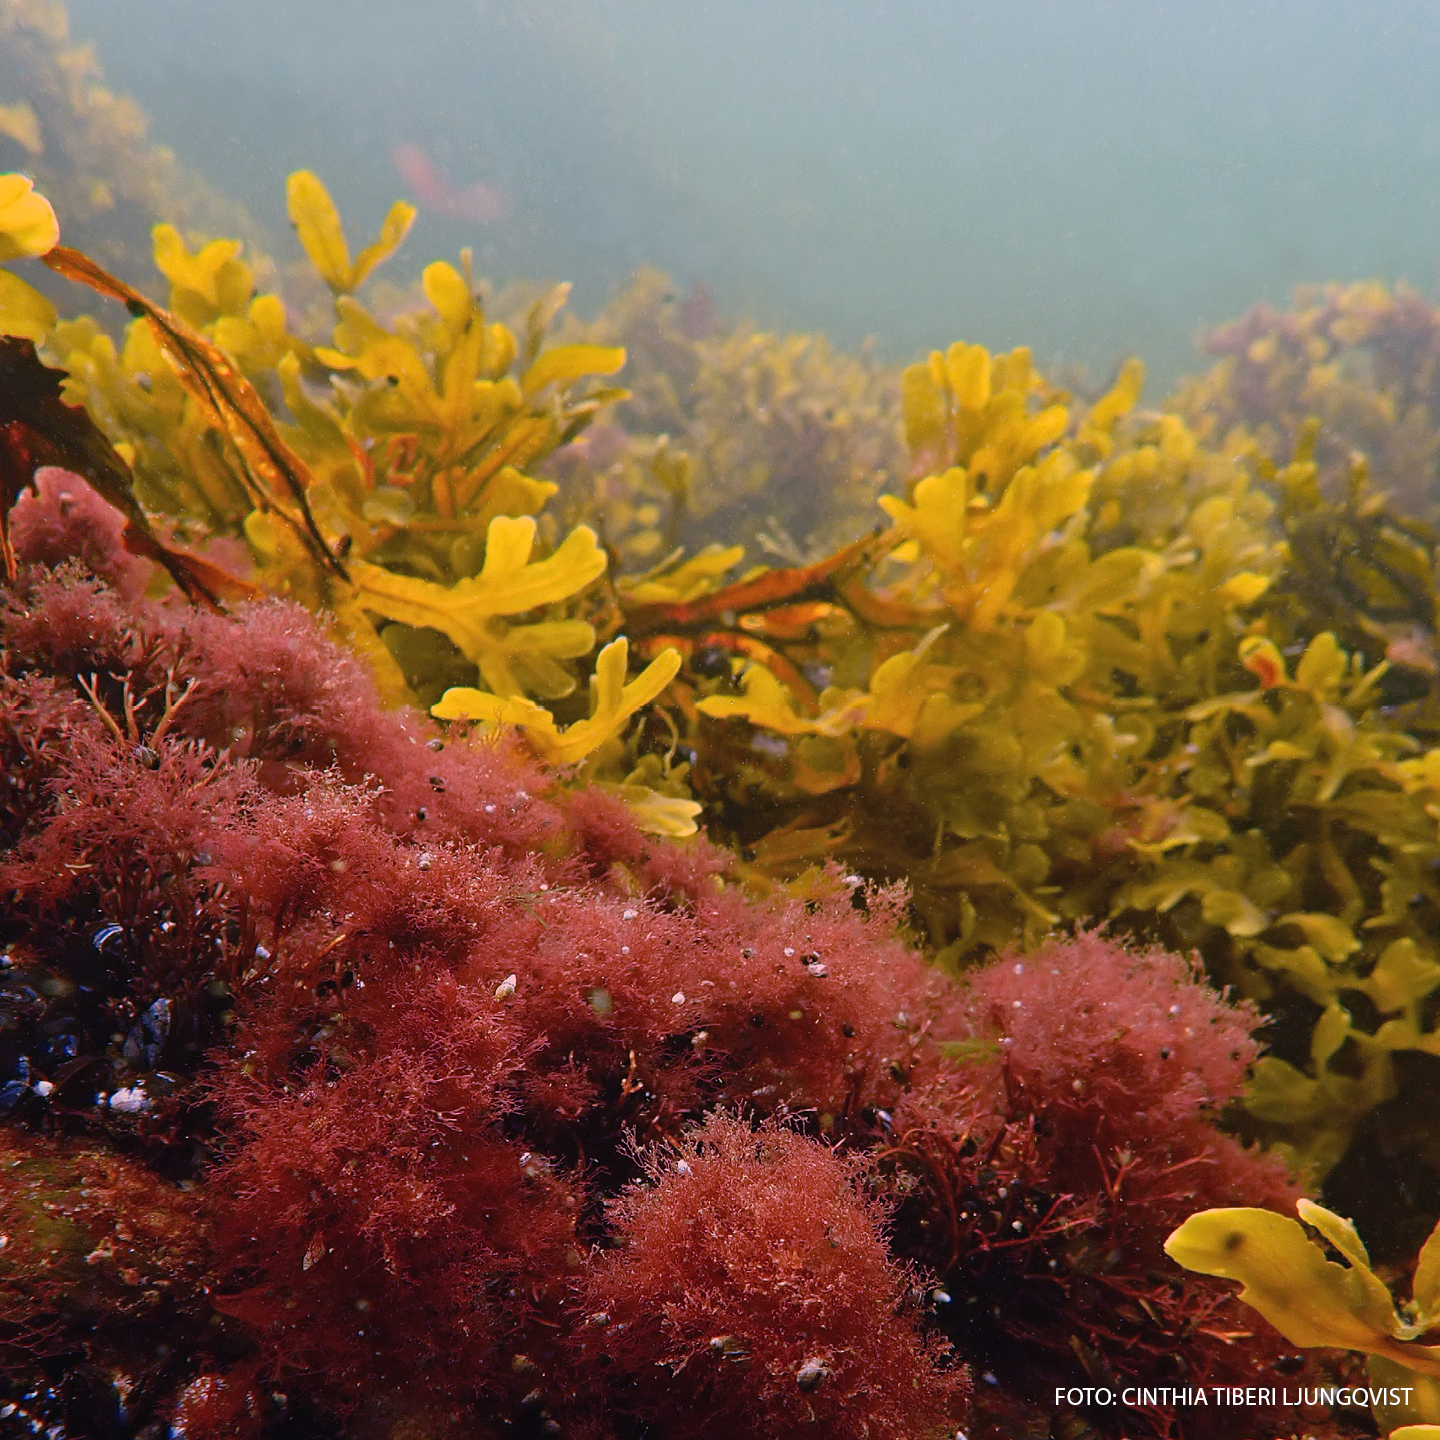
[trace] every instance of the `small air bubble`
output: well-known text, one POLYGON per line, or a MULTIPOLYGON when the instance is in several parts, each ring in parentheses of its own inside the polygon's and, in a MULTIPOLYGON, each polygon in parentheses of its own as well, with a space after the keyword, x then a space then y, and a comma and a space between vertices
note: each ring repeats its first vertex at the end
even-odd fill
POLYGON ((685 1003, 686 997, 683 991, 677 991, 671 998, 674 1004, 680 1005, 685 1003))
POLYGON ((1018 976, 1024 974, 1025 968, 1023 962, 1017 962, 1013 968, 1013 973, 1018 976))
POLYGON ((623 945, 621 948, 621 954, 626 955, 630 954, 630 947, 627 945, 623 945))
POLYGON ((496 807, 493 803, 486 803, 483 808, 485 813, 490 814, 495 813, 496 807))

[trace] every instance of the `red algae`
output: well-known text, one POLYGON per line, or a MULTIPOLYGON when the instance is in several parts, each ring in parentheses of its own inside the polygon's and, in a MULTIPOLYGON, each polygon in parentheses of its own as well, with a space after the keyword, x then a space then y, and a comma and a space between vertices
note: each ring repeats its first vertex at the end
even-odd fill
MULTIPOLYGON (((947 1329, 965 1353, 983 1353, 1005 1375, 1022 1354, 1027 1373, 1060 1377, 1079 1357, 1091 1383, 1203 1385, 1242 1372, 1262 1386, 1290 1349, 1279 1335, 1252 1321, 1231 1297, 1195 1285, 1164 1262, 1163 1242, 1173 1228, 1198 1209, 1243 1203, 1288 1211, 1302 1192, 1276 1158, 1246 1149, 1212 1124, 1219 1109, 1237 1098, 1258 1048, 1250 1033, 1257 1017, 1204 985, 1195 965, 1165 951, 1132 949, 1093 931, 1001 958, 971 977, 963 1013, 953 1021, 955 1040, 968 1062, 907 1094, 895 1116, 896 1138, 879 1159, 881 1173, 904 1193, 896 1231, 912 1257, 933 1267, 956 1303, 946 1307, 947 1329)), ((1174 1416, 1156 1412, 1148 1420, 1163 1434, 1174 1416)), ((1261 1429, 1286 1423, 1275 1416, 1246 1418, 1261 1429)), ((1208 1434, 1204 1415, 1191 1424, 1208 1434)))
MULTIPOLYGON (((1214 1129, 1255 1055, 1252 1015, 1208 991, 1186 961, 1081 934, 952 982, 899 938, 904 896, 827 879, 802 899, 746 900, 712 845, 647 838, 613 797, 563 786, 511 746, 446 734, 421 715, 382 710, 365 675, 297 606, 267 601, 220 616, 143 598, 123 578, 110 531, 50 570, 60 493, 46 484, 17 534, 21 580, 2 604, 0 893, 6 897, 2 1098, 18 1165, 102 1153, 143 1180, 158 1248, 185 1237, 184 1296, 204 1341, 145 1365, 131 1410, 181 1435, 559 1434, 633 1440, 751 1440, 813 1425, 828 1436, 942 1436, 965 1424, 970 1369, 989 1368, 1023 1400, 1037 1375, 1066 1384, 1100 1372, 1160 1380, 1181 1351, 1195 1374, 1239 1385, 1281 1353, 1278 1339, 1228 1349, 1209 1336, 1251 1326, 1222 1287, 1166 1269, 1159 1242, 1194 1207, 1239 1202, 1287 1206, 1295 1191, 1280 1169, 1214 1129)), ((30 1382, 65 1407, 50 1361, 84 1344, 63 1314, 30 1382)), ((85 1362, 95 1393, 118 1405, 101 1357, 85 1362)), ((70 1204, 71 1172, 54 1169, 50 1191, 70 1204)), ((163 1316, 144 1311, 141 1339, 168 1333, 163 1316)), ((1140 1415, 1132 1423, 1163 1435, 1174 1417, 1140 1415)))
POLYGON ((645 1183, 630 1187, 611 1207, 618 1247, 603 1254, 583 1285, 585 1351, 623 1408, 669 1434, 710 1437, 780 1435, 810 1425, 839 1440, 889 1440, 944 1433, 968 1388, 968 1378, 934 1342, 922 1343, 913 1327, 915 1277, 894 1266, 883 1243, 883 1211, 856 1193, 855 1166, 821 1143, 773 1124, 756 1130, 722 1111, 679 1141, 646 1156, 645 1183))

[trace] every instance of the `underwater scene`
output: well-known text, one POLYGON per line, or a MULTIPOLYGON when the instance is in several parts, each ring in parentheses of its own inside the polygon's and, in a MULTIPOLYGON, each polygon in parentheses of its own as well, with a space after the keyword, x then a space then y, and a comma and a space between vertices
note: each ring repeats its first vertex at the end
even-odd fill
POLYGON ((1440 39, 1428 4, 863 3, 382 0, 0 0, 0 1436, 72 1440, 1317 1440, 1440 1440, 1440 310, 1440 39))

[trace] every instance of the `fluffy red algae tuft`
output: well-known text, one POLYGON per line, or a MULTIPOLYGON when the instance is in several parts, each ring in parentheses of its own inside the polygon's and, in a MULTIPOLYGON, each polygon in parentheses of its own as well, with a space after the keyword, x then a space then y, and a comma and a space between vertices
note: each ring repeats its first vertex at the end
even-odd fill
POLYGON ((890 1440, 945 1433, 969 1382, 935 1343, 921 1342, 914 1327, 917 1278, 896 1267, 885 1248, 882 1209, 856 1192, 857 1164, 814 1140, 779 1126, 752 1127, 719 1112, 679 1141, 647 1155, 644 1183, 630 1187, 611 1207, 617 1247, 603 1254, 582 1285, 588 1355, 621 1406, 663 1432, 702 1439, 790 1434, 809 1426, 837 1440, 890 1440))
POLYGON ((153 566, 123 548, 124 517, 101 498, 82 478, 58 467, 46 466, 35 471, 32 493, 23 494, 14 507, 10 519, 15 549, 32 564, 56 566, 75 560, 115 590, 122 599, 133 600, 143 594, 153 572, 153 566))
MULTIPOLYGON (((1258 1048, 1250 1033, 1257 1017, 1208 988, 1192 963, 1165 951, 1136 950, 1091 931, 1001 959, 971 976, 966 1003, 951 1032, 969 1063, 906 1096, 895 1116, 896 1137, 878 1163, 904 1193, 897 1231, 906 1254, 934 1268, 957 1303, 947 1307, 947 1330, 965 1352, 981 1352, 1006 1376, 1022 1354, 1027 1372, 1064 1375, 1078 1355, 1091 1382, 1203 1385, 1244 1373, 1250 1385, 1267 1385, 1290 1347, 1228 1297, 1174 1273, 1161 1248, 1170 1230, 1198 1209, 1246 1203, 1290 1212, 1302 1192, 1277 1159, 1243 1147, 1212 1124, 1219 1109, 1238 1097, 1258 1048)), ((1175 1419, 1159 1410, 1148 1419, 1161 1434, 1175 1419)), ((1260 1430, 1286 1419, 1247 1415, 1260 1430)), ((1191 1421, 1196 1433, 1209 1433, 1204 1415, 1191 1421)))
MULTIPOLYGON (((17 1123, 10 1144, 28 1165, 49 1145, 126 1155, 163 1223, 196 1238, 183 1289, 202 1341, 129 1379, 128 1413, 186 1434, 323 1434, 398 1433, 755 1438, 811 1426, 837 1436, 941 1436, 965 1421, 964 1362, 1004 1355, 1070 1382, 1097 1365, 1155 1380, 1182 1345, 1205 1373, 1243 1384, 1252 1362, 1193 1335, 1236 1318, 1224 1289, 1167 1271, 1158 1244, 1177 1219, 1203 1203, 1288 1203, 1289 1182, 1210 1125, 1253 1059, 1252 1014, 1226 1006, 1176 957, 1135 953, 1091 934, 1002 961, 956 987, 897 938, 904 897, 822 884, 806 899, 753 903, 722 880, 726 857, 701 840, 676 845, 643 836, 612 797, 562 787, 513 747, 446 734, 419 715, 381 710, 366 676, 299 608, 274 601, 215 616, 108 587, 125 573, 109 530, 57 571, 47 568, 61 496, 45 485, 16 541, 27 567, 0 611, 0 894, 7 896, 1 1103, 17 1123)), ((63 1320, 38 1350, 40 1418, 78 1404, 49 1373, 84 1346, 63 1320)), ((81 1362, 98 1431, 120 1383, 102 1355, 81 1362)))

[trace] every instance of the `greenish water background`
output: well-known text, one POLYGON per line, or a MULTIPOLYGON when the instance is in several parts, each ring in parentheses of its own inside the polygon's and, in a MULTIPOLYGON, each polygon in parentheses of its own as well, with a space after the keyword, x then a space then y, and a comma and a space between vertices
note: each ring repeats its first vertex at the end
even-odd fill
POLYGON ((423 145, 457 186, 482 178, 513 198, 513 215, 487 225, 425 212, 406 249, 414 266, 468 243, 493 279, 573 279, 580 308, 593 309, 642 262, 709 284, 721 306, 770 328, 820 329, 847 346, 870 334, 893 359, 961 337, 998 347, 1028 342, 1044 360, 1083 364, 1101 377, 1127 352, 1146 358, 1156 390, 1196 365, 1195 332, 1306 280, 1376 275, 1433 291, 1440 250, 1440 6, 1420 0, 1144 3, 1140 0, 899 0, 871 4, 810 0, 546 0, 513 4, 417 0, 70 0, 75 35, 94 41, 113 87, 134 95, 152 116, 154 133, 282 233, 284 174, 303 165, 323 175, 357 235, 405 188, 389 158, 395 144, 423 145))

